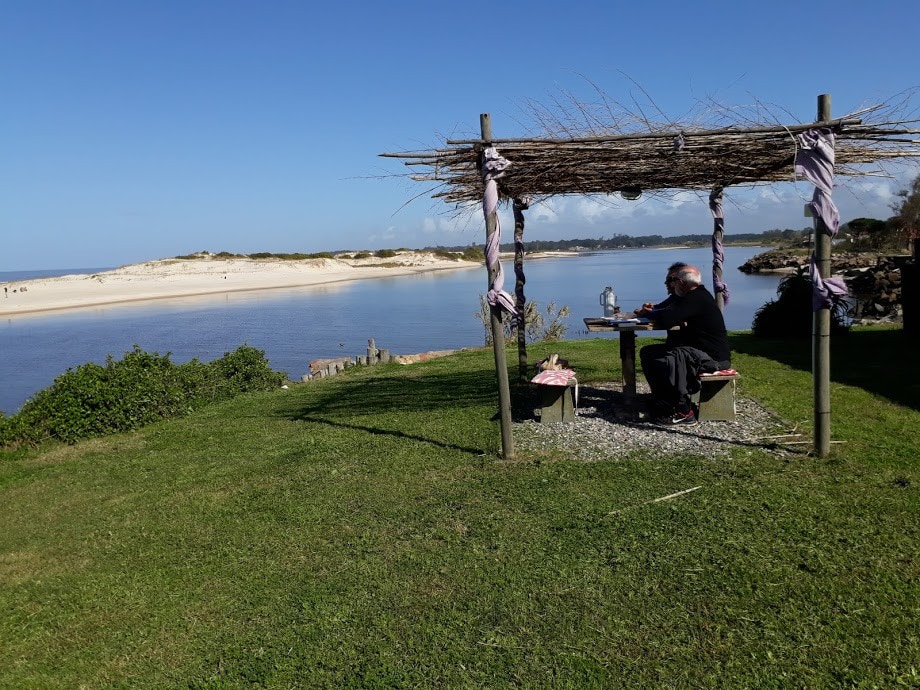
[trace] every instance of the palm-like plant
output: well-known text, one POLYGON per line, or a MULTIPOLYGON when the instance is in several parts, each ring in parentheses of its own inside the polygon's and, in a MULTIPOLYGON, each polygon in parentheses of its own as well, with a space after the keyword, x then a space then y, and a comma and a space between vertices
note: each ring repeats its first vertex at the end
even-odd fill
MULTIPOLYGON (((812 304, 812 281, 806 268, 800 267, 796 272, 788 275, 779 282, 777 289, 777 299, 768 301, 755 312, 752 324, 752 331, 755 336, 767 338, 791 338, 808 337, 812 332, 813 315, 812 304)), ((848 332, 852 304, 844 300, 834 305, 831 310, 831 332, 839 334, 848 332)))

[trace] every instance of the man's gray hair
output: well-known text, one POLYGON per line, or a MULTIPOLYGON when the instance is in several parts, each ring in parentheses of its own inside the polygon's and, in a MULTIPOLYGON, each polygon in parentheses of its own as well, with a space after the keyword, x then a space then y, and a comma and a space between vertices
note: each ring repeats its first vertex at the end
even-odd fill
POLYGON ((676 274, 678 279, 686 283, 698 286, 702 284, 702 278, 699 269, 693 266, 688 265, 680 269, 676 274))

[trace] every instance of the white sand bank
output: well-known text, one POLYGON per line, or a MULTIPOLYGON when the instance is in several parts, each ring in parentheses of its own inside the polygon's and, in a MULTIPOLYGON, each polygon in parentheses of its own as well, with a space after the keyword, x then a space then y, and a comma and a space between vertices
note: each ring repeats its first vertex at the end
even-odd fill
POLYGON ((0 316, 6 316, 86 308, 115 304, 243 291, 295 288, 347 281, 407 275, 431 271, 477 267, 475 262, 448 259, 426 252, 400 252, 396 257, 357 259, 346 258, 294 260, 234 258, 227 259, 204 255, 191 259, 168 259, 145 262, 91 275, 72 275, 0 284, 4 294, 0 297, 0 316))

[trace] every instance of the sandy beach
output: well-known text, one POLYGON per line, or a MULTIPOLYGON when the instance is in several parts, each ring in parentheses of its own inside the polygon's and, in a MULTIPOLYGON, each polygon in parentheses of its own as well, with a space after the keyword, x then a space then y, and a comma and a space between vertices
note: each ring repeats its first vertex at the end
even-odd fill
POLYGON ((0 299, 0 317, 77 309, 117 304, 245 291, 296 288, 339 282, 415 274, 425 272, 482 266, 474 262, 448 259, 431 253, 410 251, 388 258, 373 257, 358 259, 345 256, 302 260, 227 258, 204 254, 188 259, 165 259, 125 266, 114 270, 87 275, 75 275, 2 283, 3 295, 0 299))

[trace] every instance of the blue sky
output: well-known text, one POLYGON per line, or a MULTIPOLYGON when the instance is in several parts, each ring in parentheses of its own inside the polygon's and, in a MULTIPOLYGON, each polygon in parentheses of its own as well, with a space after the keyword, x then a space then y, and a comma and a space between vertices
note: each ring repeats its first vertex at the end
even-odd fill
MULTIPOLYGON (((916 47, 920 2, 901 0, 871 6, 836 2, 698 3, 530 2, 337 2, 148 0, 0 0, 0 270, 114 266, 198 251, 296 252, 481 243, 485 235, 479 215, 457 218, 450 207, 424 196, 403 206, 426 187, 406 181, 401 162, 377 157, 378 153, 433 148, 446 136, 477 135, 480 112, 490 112, 496 137, 528 135, 528 101, 548 105, 563 94, 594 100, 593 83, 612 99, 649 104, 643 89, 669 117, 678 117, 706 98, 727 105, 767 104, 784 122, 813 120, 818 93, 832 93, 835 117, 920 85, 916 47)), ((706 203, 689 194, 670 201, 606 204, 575 198, 558 199, 528 213, 527 237, 533 239, 710 232, 711 220, 706 203)), ((727 193, 726 233, 807 226, 801 207, 811 188, 801 183, 727 193)), ((891 194, 920 172, 917 165, 896 170, 896 180, 848 181, 834 195, 844 217, 888 217, 891 194)))

